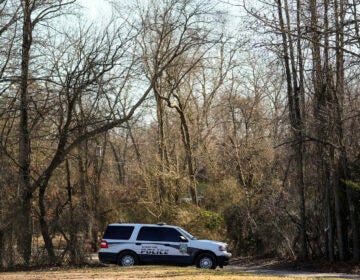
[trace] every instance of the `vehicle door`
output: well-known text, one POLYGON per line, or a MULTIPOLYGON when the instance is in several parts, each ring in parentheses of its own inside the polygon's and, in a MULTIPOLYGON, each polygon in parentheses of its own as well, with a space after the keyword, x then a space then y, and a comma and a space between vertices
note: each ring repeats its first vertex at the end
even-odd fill
POLYGON ((181 232, 174 228, 163 228, 163 241, 165 244, 169 249, 169 254, 166 260, 168 263, 179 264, 187 264, 191 263, 191 259, 189 253, 188 245, 189 243, 187 239, 183 236, 181 232))
POLYGON ((137 249, 140 258, 143 262, 154 263, 173 263, 175 264, 188 263, 189 256, 187 253, 187 249, 185 243, 181 241, 181 233, 174 228, 168 227, 159 227, 143 226, 140 230, 136 241, 137 249))

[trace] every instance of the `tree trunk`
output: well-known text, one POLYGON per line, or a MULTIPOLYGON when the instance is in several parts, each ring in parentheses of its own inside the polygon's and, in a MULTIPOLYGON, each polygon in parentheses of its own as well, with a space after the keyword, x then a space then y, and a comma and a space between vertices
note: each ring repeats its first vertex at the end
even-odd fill
MULTIPOLYGON (((292 129, 292 134, 296 143, 293 148, 295 153, 297 181, 297 185, 299 196, 300 226, 299 230, 301 238, 301 259, 308 259, 308 253, 306 227, 305 191, 304 172, 304 162, 303 131, 304 127, 303 122, 303 113, 301 110, 302 99, 304 86, 298 84, 298 71, 303 71, 303 64, 296 65, 294 46, 293 45, 291 36, 291 29, 289 11, 287 0, 284 1, 285 5, 284 10, 285 8, 286 26, 284 21, 281 0, 277 0, 277 4, 280 28, 282 39, 282 45, 283 59, 285 63, 285 68, 287 87, 288 107, 290 124, 292 129)), ((297 52, 298 56, 302 57, 301 47, 299 42, 297 40, 297 52)), ((301 78, 300 80, 303 82, 303 73, 299 73, 301 78)), ((302 59, 299 59, 300 63, 302 63, 302 59)))
MULTIPOLYGON (((160 158, 160 173, 167 171, 169 166, 169 161, 166 143, 165 136, 164 118, 165 110, 165 105, 164 101, 160 98, 160 94, 159 90, 158 85, 155 85, 154 89, 156 102, 158 127, 158 151, 160 158)), ((159 193, 160 203, 163 203, 168 195, 168 191, 165 186, 164 178, 163 174, 159 175, 159 193)))
MULTIPOLYGON (((118 183, 122 185, 125 185, 125 176, 124 161, 120 159, 120 157, 117 152, 115 146, 112 142, 110 142, 110 146, 114 157, 115 158, 118 174, 118 183)), ((127 147, 127 144, 128 134, 126 137, 125 147, 124 149, 128 148, 127 147)))
POLYGON ((123 152, 123 159, 127 158, 126 157, 127 141, 128 136, 130 137, 132 144, 133 145, 137 160, 140 165, 142 165, 142 159, 141 154, 140 152, 138 143, 137 143, 133 134, 132 129, 130 125, 129 121, 126 121, 127 125, 128 133, 126 137, 126 141, 125 146, 123 152))
POLYGON ((327 257, 330 262, 334 261, 334 238, 332 213, 331 209, 332 209, 331 197, 330 174, 330 170, 329 165, 327 162, 323 162, 323 170, 321 170, 321 173, 323 178, 323 182, 324 182, 323 186, 325 190, 324 206, 326 210, 326 227, 324 231, 325 231, 326 239, 326 253, 327 257))
POLYGON ((32 192, 30 178, 30 165, 31 161, 30 156, 30 139, 28 123, 28 80, 29 70, 30 50, 32 42, 31 10, 31 0, 22 0, 23 8, 23 25, 22 48, 21 74, 20 95, 20 110, 19 133, 19 182, 20 192, 22 195, 21 209, 19 225, 21 229, 19 227, 19 241, 22 254, 25 264, 29 266, 31 255, 32 228, 31 217, 31 208, 32 192))
POLYGON ((108 136, 107 131, 104 135, 103 142, 101 146, 103 151, 99 154, 97 154, 94 160, 94 164, 95 178, 93 184, 91 184, 92 188, 91 195, 91 215, 92 213, 89 235, 91 239, 91 244, 92 252, 97 252, 99 242, 98 238, 100 218, 99 204, 100 202, 100 195, 101 181, 104 164, 107 146, 108 144, 108 136))
POLYGON ((346 151, 344 149, 341 154, 341 158, 342 168, 345 174, 344 178, 345 182, 341 182, 346 184, 346 194, 349 210, 351 228, 352 238, 352 261, 357 262, 360 260, 360 254, 359 250, 360 246, 359 241, 359 226, 357 218, 358 209, 356 209, 356 204, 354 200, 355 196, 355 192, 353 191, 352 187, 347 184, 346 183, 346 179, 347 180, 352 177, 348 175, 348 171, 346 151))
POLYGON ((46 188, 42 186, 39 189, 39 195, 38 199, 40 212, 40 216, 39 219, 41 232, 42 234, 49 259, 49 263, 51 264, 55 264, 56 262, 56 258, 54 248, 50 234, 48 224, 46 220, 46 215, 47 213, 44 198, 45 200, 45 192, 46 188))
POLYGON ((0 269, 3 268, 4 264, 3 261, 5 256, 4 253, 5 246, 4 245, 4 241, 5 233, 3 229, 0 229, 0 269))
MULTIPOLYGON (((331 182, 334 197, 335 207, 335 211, 336 233, 338 246, 339 260, 344 262, 345 258, 345 240, 343 229, 342 209, 341 204, 342 206, 341 199, 341 194, 338 183, 339 177, 334 175, 334 168, 333 166, 330 170, 332 171, 331 182)), ((335 162, 334 155, 334 149, 330 147, 330 158, 331 162, 335 162)))
MULTIPOLYGON (((332 171, 329 165, 330 157, 326 156, 324 149, 326 148, 319 144, 318 147, 319 152, 322 163, 322 167, 321 171, 324 184, 325 196, 326 222, 327 221, 325 232, 327 240, 327 256, 330 261, 334 261, 334 250, 335 246, 334 241, 334 235, 333 214, 331 210, 332 209, 331 196, 332 183, 331 176, 332 171)), ((324 38, 324 68, 326 72, 331 72, 329 65, 329 37, 327 33, 325 33, 324 38)), ((327 0, 324 0, 324 26, 325 30, 329 29, 328 11, 329 9, 327 0)), ((319 121, 321 124, 321 129, 319 130, 318 137, 320 136, 325 137, 327 134, 324 127, 325 121, 319 121)), ((322 91, 327 90, 318 82, 314 84, 318 84, 315 88, 318 94, 322 91)), ((332 82, 331 79, 331 75, 326 75, 326 87, 329 88, 332 82)), ((317 106, 325 107, 323 96, 321 104, 317 104, 317 106)), ((321 74, 322 73, 318 73, 316 78, 319 79, 321 74)), ((322 115, 318 113, 314 116, 319 117, 322 115)), ((325 92, 321 94, 325 95, 325 92)), ((316 100, 320 100, 319 98, 316 100)))
POLYGON ((181 124, 181 131, 182 139, 184 146, 185 150, 186 160, 188 168, 188 172, 190 181, 189 190, 191 197, 193 203, 198 206, 197 185, 197 183, 195 175, 195 171, 193 165, 193 159, 191 145, 191 140, 189 131, 186 119, 184 114, 182 110, 182 108, 181 107, 178 111, 178 112, 180 116, 181 124))
POLYGON ((70 221, 69 238, 69 245, 68 243, 70 254, 70 260, 71 264, 77 265, 80 264, 78 256, 78 250, 76 234, 77 234, 78 230, 76 227, 74 220, 74 212, 72 200, 72 195, 71 176, 70 169, 68 160, 66 160, 66 168, 67 188, 67 192, 69 207, 70 216, 69 223, 70 221))
POLYGON ((345 5, 344 0, 340 0, 339 3, 334 2, 335 15, 336 37, 336 91, 334 95, 335 116, 336 118, 335 122, 337 128, 336 130, 340 148, 340 152, 339 165, 341 169, 341 177, 339 182, 342 186, 346 184, 346 193, 350 220, 352 239, 352 257, 354 261, 359 261, 359 227, 357 221, 357 216, 351 187, 347 185, 346 181, 350 178, 348 168, 347 152, 346 151, 342 120, 343 118, 343 101, 345 94, 345 90, 344 86, 345 82, 344 63, 344 33, 345 5))
POLYGON ((301 248, 301 258, 306 260, 308 257, 307 239, 307 235, 306 230, 307 232, 306 220, 305 197, 305 193, 304 172, 303 155, 304 153, 302 141, 303 137, 302 136, 298 136, 299 142, 297 149, 297 156, 296 162, 297 162, 298 188, 300 200, 299 201, 300 216, 300 220, 301 248))

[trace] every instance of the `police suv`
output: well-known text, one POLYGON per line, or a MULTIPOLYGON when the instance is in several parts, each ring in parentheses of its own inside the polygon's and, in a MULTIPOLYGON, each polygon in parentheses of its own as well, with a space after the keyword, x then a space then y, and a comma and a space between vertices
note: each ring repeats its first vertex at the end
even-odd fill
POLYGON ((226 243, 207 240, 198 240, 193 236, 180 227, 163 224, 131 224, 116 223, 108 225, 101 242, 101 248, 99 252, 99 260, 103 263, 114 263, 123 266, 130 266, 145 263, 184 265, 195 265, 200 268, 209 269, 215 269, 217 266, 222 267, 228 264, 231 255, 228 251, 228 247, 226 243))

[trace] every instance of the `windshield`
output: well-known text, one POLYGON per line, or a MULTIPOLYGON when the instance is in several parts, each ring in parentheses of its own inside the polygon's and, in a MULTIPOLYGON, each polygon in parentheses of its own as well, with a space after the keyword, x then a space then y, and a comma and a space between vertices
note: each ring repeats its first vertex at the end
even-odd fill
POLYGON ((182 235, 186 238, 192 240, 196 240, 196 238, 192 235, 183 229, 179 227, 176 228, 182 233, 182 235))

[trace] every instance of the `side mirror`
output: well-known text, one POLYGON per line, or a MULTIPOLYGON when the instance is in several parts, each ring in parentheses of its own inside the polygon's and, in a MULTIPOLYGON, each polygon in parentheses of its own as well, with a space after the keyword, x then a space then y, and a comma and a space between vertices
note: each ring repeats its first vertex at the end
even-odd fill
POLYGON ((188 241, 185 237, 181 235, 180 238, 180 242, 188 242, 188 241))

